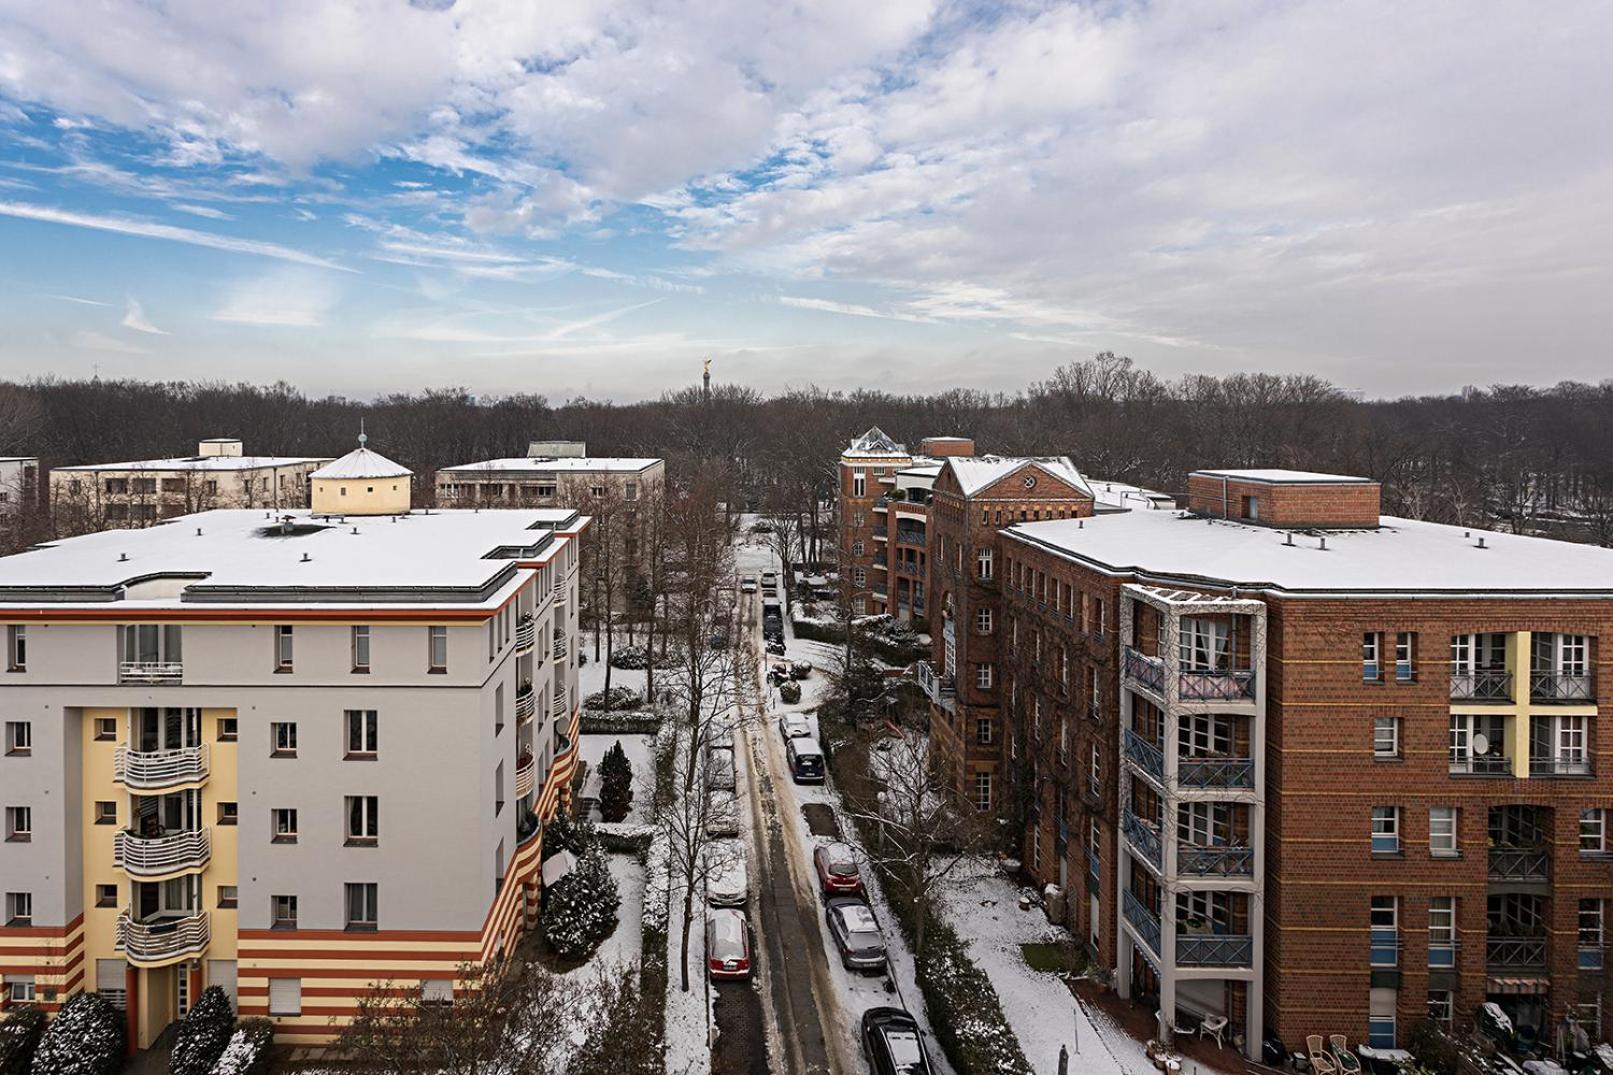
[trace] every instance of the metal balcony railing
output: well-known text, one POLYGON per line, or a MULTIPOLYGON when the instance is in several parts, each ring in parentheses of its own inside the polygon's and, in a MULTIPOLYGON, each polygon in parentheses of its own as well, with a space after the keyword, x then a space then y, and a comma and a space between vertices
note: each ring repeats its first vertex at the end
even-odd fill
POLYGON ((1187 700, 1216 700, 1231 701, 1253 699, 1255 687, 1255 679, 1253 670, 1184 670, 1179 673, 1180 696, 1187 700))
POLYGON ((896 539, 898 544, 924 548, 926 544, 926 532, 923 527, 897 526, 896 539))
POLYGON ((952 677, 940 675, 929 661, 919 661, 916 666, 917 680, 921 688, 933 703, 950 712, 955 709, 956 690, 952 677))
POLYGON ((1141 940, 1157 954, 1160 950, 1161 925, 1158 916, 1145 906, 1130 890, 1125 890, 1123 902, 1123 911, 1126 921, 1131 924, 1141 940))
POLYGON ((1126 809, 1122 813, 1121 820, 1123 833, 1132 846, 1157 870, 1162 869, 1162 847, 1160 834, 1157 829, 1144 821, 1130 810, 1126 809))
POLYGON ((1480 776, 1510 776, 1512 772, 1512 759, 1504 755, 1492 753, 1483 755, 1464 754, 1452 756, 1449 761, 1448 771, 1453 774, 1480 776))
POLYGON ((558 630, 555 634, 552 649, 552 656, 557 662, 566 658, 568 650, 566 636, 558 630))
POLYGON ((1179 875, 1198 877, 1249 877, 1253 875, 1254 865, 1254 850, 1249 847, 1204 847, 1179 845, 1177 863, 1179 875))
POLYGON ((516 625, 515 638, 515 646, 518 654, 523 654, 531 651, 534 647, 536 635, 535 618, 529 614, 519 618, 516 625))
POLYGON ((1595 701, 1593 678, 1589 675, 1578 674, 1574 675, 1547 671, 1532 671, 1530 675, 1530 696, 1532 701, 1543 702, 1587 703, 1595 701))
POLYGON ((1550 850, 1538 848, 1517 848, 1498 847, 1489 849, 1488 876, 1491 881, 1545 881, 1549 879, 1550 861, 1550 850))
POLYGON ((119 683, 132 684, 177 684, 182 682, 183 674, 183 663, 179 661, 123 661, 119 663, 118 676, 119 683))
POLYGON ((1178 784, 1185 787, 1204 788, 1246 789, 1254 787, 1254 764, 1251 758, 1221 757, 1195 757, 1189 756, 1178 759, 1178 784))
POLYGON ((1161 749, 1132 728, 1127 728, 1124 733, 1126 757, 1131 760, 1157 783, 1162 786, 1164 781, 1164 761, 1161 749))
POLYGON ((172 833, 157 837, 143 837, 126 830, 117 831, 114 840, 114 866, 123 869, 133 877, 155 877, 187 870, 204 868, 210 860, 210 831, 205 829, 172 833))
POLYGON ((1124 648, 1123 666, 1125 675, 1144 687, 1158 694, 1163 694, 1164 676, 1164 663, 1159 658, 1146 656, 1139 651, 1129 646, 1124 648))
POLYGON ((515 771, 514 790, 517 799, 523 799, 532 793, 534 785, 535 761, 531 755, 527 755, 523 759, 519 760, 515 771))
POLYGON ((887 541, 889 537, 888 527, 874 527, 872 533, 874 540, 879 541, 887 541))
POLYGON ((914 577, 920 577, 921 573, 916 563, 909 561, 903 561, 899 563, 898 568, 901 573, 914 577))
POLYGON ((1450 676, 1450 698, 1454 700, 1508 702, 1512 701, 1513 685, 1513 673, 1502 670, 1482 669, 1480 670, 1453 672, 1450 676))
POLYGON ((517 720, 523 723, 529 721, 534 717, 536 710, 536 702, 535 691, 531 685, 527 684, 516 691, 515 698, 515 712, 517 720))
POLYGON ((1181 966, 1214 967, 1246 967, 1252 965, 1253 951, 1252 937, 1246 935, 1197 934, 1178 933, 1176 940, 1176 965, 1181 966))
POLYGON ((115 931, 115 947, 125 952, 129 962, 138 965, 160 965, 201 953, 206 949, 210 938, 209 914, 204 911, 185 917, 158 917, 142 921, 136 920, 129 909, 120 912, 115 931))
POLYGON ((152 790, 205 780, 209 771, 208 745, 203 744, 198 746, 151 752, 132 751, 125 745, 118 745, 114 755, 114 779, 132 789, 152 790))
POLYGON ((1553 756, 1530 756, 1530 776, 1535 777, 1553 777, 1586 776, 1593 775, 1589 755, 1585 753, 1577 754, 1560 754, 1553 756))
POLYGON ((1486 940, 1486 962, 1489 967, 1514 969, 1527 968, 1544 968, 1546 964, 1546 937, 1528 937, 1489 936, 1486 940))
POLYGON ((569 711, 567 703, 567 696, 563 693, 559 693, 554 696, 551 707, 551 713, 554 718, 563 720, 569 716, 569 711))

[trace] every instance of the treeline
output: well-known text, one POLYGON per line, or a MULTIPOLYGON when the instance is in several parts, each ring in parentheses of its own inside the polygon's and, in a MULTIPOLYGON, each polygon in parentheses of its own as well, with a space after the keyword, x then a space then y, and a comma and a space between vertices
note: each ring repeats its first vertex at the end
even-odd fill
POLYGON ((458 387, 359 399, 307 396, 288 384, 45 380, 0 384, 0 453, 39 456, 43 467, 192 453, 198 440, 212 436, 240 436, 248 454, 337 455, 352 447, 362 420, 372 446, 416 471, 425 497, 438 467, 524 453, 530 439, 586 439, 591 455, 662 455, 675 483, 699 475, 728 489, 732 503, 803 516, 834 496, 834 460, 848 440, 874 424, 911 445, 930 433, 972 435, 983 453, 1071 455, 1088 474, 1180 492, 1189 471, 1202 466, 1277 466, 1367 475, 1384 482, 1387 513, 1467 525, 1496 526, 1606 544, 1613 542, 1613 383, 1471 388, 1454 395, 1362 401, 1311 375, 1246 374, 1164 379, 1108 353, 1058 369, 1014 394, 957 389, 922 395, 801 389, 770 397, 734 383, 679 390, 647 402, 625 404, 579 399, 556 403, 534 393, 480 398, 458 387))

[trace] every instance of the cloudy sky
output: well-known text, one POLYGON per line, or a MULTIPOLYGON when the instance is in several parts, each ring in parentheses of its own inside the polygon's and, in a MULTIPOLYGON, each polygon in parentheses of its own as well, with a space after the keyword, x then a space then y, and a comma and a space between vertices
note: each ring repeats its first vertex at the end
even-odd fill
POLYGON ((311 391, 360 394, 433 385, 639 398, 694 379, 705 356, 721 377, 761 386, 1019 387, 1063 362, 1112 348, 1163 374, 1251 369, 1313 371, 1371 395, 1613 375, 1613 6, 1602 0, 1000 2, 988 5, 927 0, 353 0, 101 2, 0 1, 0 375, 285 378, 311 391))

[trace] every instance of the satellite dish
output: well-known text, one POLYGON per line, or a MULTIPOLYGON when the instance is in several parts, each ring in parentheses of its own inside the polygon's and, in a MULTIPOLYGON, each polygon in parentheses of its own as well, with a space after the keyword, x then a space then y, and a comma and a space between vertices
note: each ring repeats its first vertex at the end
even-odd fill
POLYGON ((1487 735, 1483 733, 1478 733, 1473 735, 1471 742, 1472 750, 1475 755, 1484 755, 1489 753, 1490 746, 1490 742, 1487 735))

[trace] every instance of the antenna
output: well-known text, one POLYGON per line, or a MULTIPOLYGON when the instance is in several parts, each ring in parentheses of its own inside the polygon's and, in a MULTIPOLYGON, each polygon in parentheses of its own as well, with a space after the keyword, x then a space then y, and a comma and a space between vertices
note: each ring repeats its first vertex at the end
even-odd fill
POLYGON ((358 441, 360 448, 364 448, 367 442, 367 435, 364 426, 364 418, 361 416, 360 423, 360 432, 358 436, 358 441))

